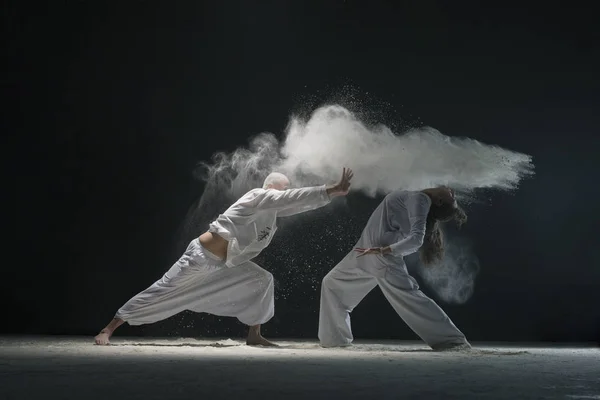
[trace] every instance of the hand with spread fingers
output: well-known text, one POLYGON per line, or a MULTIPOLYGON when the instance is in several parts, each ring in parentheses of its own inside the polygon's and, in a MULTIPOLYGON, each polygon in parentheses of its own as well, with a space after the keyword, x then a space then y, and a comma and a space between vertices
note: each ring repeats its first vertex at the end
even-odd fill
POLYGON ((348 194, 351 184, 351 180, 353 176, 352 170, 348 168, 343 168, 343 173, 341 178, 339 182, 335 184, 328 187, 327 192, 330 197, 343 196, 348 194))

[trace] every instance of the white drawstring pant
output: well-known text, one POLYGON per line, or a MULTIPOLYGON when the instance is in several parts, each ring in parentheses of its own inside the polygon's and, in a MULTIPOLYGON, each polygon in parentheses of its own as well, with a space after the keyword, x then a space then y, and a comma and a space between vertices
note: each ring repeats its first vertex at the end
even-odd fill
POLYGON ((323 279, 321 291, 319 325, 318 336, 322 346, 327 347, 343 346, 351 344, 353 337, 351 329, 350 313, 374 287, 379 286, 386 298, 398 314, 416 334, 434 349, 461 344, 468 344, 464 335, 436 303, 419 290, 417 282, 408 273, 405 265, 385 265, 385 256, 370 254, 357 258, 356 252, 351 252, 332 270, 323 279))
POLYGON ((250 261, 231 268, 226 267, 224 262, 202 247, 198 239, 194 239, 179 260, 166 272, 162 278, 132 298, 117 311, 115 318, 119 318, 132 325, 150 324, 167 318, 185 310, 200 312, 221 316, 235 317, 244 324, 251 326, 266 323, 274 316, 274 287, 272 274, 250 261))

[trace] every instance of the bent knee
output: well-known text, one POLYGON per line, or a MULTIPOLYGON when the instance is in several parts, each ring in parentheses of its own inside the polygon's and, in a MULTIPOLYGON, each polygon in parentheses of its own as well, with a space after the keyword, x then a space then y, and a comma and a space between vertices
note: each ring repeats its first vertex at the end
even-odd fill
POLYGON ((323 278, 322 283, 322 288, 326 288, 329 289, 333 288, 334 285, 336 280, 331 274, 328 274, 323 278))
POLYGON ((273 274, 263 269, 261 269, 261 270, 257 272, 256 279, 264 285, 267 286, 273 285, 274 279, 273 274))
POLYGON ((271 272, 265 271, 263 278, 264 279, 271 283, 273 283, 274 279, 274 277, 271 272))

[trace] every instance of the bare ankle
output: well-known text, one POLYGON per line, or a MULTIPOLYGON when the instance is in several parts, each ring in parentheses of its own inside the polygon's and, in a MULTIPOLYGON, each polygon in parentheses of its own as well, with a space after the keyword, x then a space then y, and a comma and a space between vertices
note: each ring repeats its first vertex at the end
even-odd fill
POLYGON ((256 326, 251 326, 249 327, 248 336, 256 337, 260 337, 261 335, 260 329, 260 325, 254 325, 256 326))
POLYGON ((114 318, 107 326, 100 331, 101 334, 107 334, 111 336, 117 328, 123 324, 124 322, 123 320, 118 318, 114 318))

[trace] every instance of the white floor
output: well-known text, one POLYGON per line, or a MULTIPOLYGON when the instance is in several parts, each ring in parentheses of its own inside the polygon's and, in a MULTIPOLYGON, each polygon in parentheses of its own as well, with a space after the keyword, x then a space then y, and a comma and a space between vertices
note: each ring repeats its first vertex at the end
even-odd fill
POLYGON ((421 343, 401 342, 358 343, 352 347, 341 349, 322 349, 315 342, 299 341, 278 341, 280 348, 261 348, 245 346, 240 340, 223 340, 115 338, 111 346, 96 346, 91 344, 91 338, 73 337, 0 337, 0 400, 69 399, 145 399, 265 399, 504 399, 600 399, 600 348, 588 346, 554 346, 474 343, 475 350, 467 353, 441 353, 432 351, 421 343))

